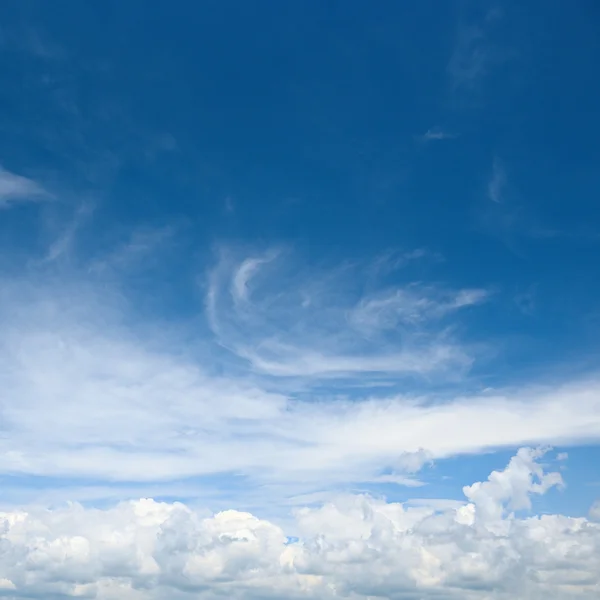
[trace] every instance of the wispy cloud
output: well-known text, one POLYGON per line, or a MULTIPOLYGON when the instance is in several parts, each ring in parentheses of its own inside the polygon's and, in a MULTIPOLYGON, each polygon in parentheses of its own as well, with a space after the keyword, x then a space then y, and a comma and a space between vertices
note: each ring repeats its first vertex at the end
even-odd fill
POLYGON ((457 310, 482 303, 489 297, 488 291, 477 289, 466 289, 455 292, 442 291, 413 284, 401 289, 395 289, 362 301, 351 311, 349 319, 359 330, 370 332, 397 328, 400 324, 413 325, 429 321, 440 319, 457 310))
POLYGON ((472 93, 478 89, 483 79, 488 73, 491 66, 499 60, 497 50, 489 39, 494 27, 502 17, 502 12, 496 8, 487 11, 483 17, 477 20, 461 21, 458 27, 454 49, 447 68, 452 87, 456 91, 462 90, 472 93))
POLYGON ((51 243, 45 256, 42 262, 53 262, 65 257, 69 254, 76 239, 77 233, 81 227, 93 212, 95 206, 91 203, 82 203, 76 210, 70 221, 56 239, 51 243))
POLYGON ((488 198, 495 203, 501 203, 503 200, 503 194, 507 183, 506 172, 503 164, 498 157, 495 157, 493 162, 491 175, 488 184, 487 190, 488 198))
POLYGON ((172 239, 178 229, 175 225, 171 224, 160 227, 140 227, 133 231, 126 241, 118 245, 113 249, 92 260, 88 268, 91 272, 100 273, 117 270, 118 271, 138 266, 140 261, 145 257, 152 256, 161 245, 172 239))
POLYGON ((497 237, 512 251, 518 255, 522 254, 521 241, 526 238, 542 241, 568 237, 573 234, 555 227, 548 227, 534 211, 534 206, 519 198, 518 182, 513 181, 509 174, 505 161, 495 155, 485 185, 485 190, 483 194, 485 201, 480 204, 479 212, 481 223, 489 233, 497 237))
POLYGON ((482 29, 478 26, 473 25, 471 26, 463 26, 459 29, 456 46, 448 67, 449 72, 455 87, 472 87, 482 76, 485 72, 487 67, 487 50, 484 44, 485 37, 482 29))
MULTIPOLYGON (((296 272, 272 252, 264 255, 238 259, 222 257, 211 274, 207 299, 207 312, 211 326, 220 344, 251 365, 257 372, 273 376, 354 378, 369 373, 404 375, 433 375, 451 369, 455 371, 468 367, 470 360, 465 350, 451 338, 442 323, 438 328, 435 322, 460 309, 483 302, 488 294, 483 290, 446 290, 414 284, 383 288, 371 278, 381 271, 382 264, 349 265, 316 274, 296 272), (373 292, 359 293, 355 284, 369 273, 373 292)), ((401 254, 395 262, 412 260, 422 255, 401 254)))
POLYGON ((0 209, 9 207, 19 203, 39 201, 50 197, 50 194, 41 186, 33 180, 11 172, 5 169, 0 166, 0 209))
POLYGON ((135 483, 155 491, 157 482, 219 476, 217 483, 202 483, 206 489, 226 489, 232 498, 261 490, 270 492, 259 501, 267 504, 318 491, 324 495, 365 482, 417 485, 415 473, 429 461, 460 454, 531 443, 576 443, 600 438, 600 385, 595 378, 547 388, 521 388, 485 394, 443 394, 413 385, 411 394, 376 386, 379 372, 392 381, 407 376, 445 377, 445 369, 462 369, 469 358, 458 342, 439 331, 440 323, 487 299, 483 290, 451 290, 413 286, 408 304, 394 305, 391 320, 378 316, 371 325, 369 339, 352 322, 352 310, 361 310, 378 297, 358 292, 356 266, 315 272, 276 258, 265 262, 263 254, 237 260, 221 260, 212 274, 208 301, 209 318, 218 342, 232 351, 224 356, 215 345, 204 349, 172 333, 168 323, 155 323, 152 331, 124 325, 137 308, 125 305, 122 293, 104 281, 99 286, 82 274, 59 281, 36 274, 36 280, 3 279, 0 298, 1 360, 0 382, 3 435, 0 441, 0 473, 27 476, 135 483), (363 389, 326 384, 333 375, 361 382, 363 389), (242 492, 231 482, 243 476, 242 492), (302 307, 303 293, 311 297, 311 304, 302 307), (308 400, 302 392, 307 384, 312 386, 308 400))
POLYGON ((414 264, 418 264, 422 261, 438 263, 444 261, 444 257, 440 253, 432 251, 426 248, 416 248, 411 250, 389 250, 381 254, 372 260, 365 270, 369 280, 377 280, 406 267, 414 264))
POLYGON ((417 139, 422 142, 442 141, 457 138, 457 134, 449 132, 437 127, 435 127, 427 130, 424 134, 420 135, 417 139))

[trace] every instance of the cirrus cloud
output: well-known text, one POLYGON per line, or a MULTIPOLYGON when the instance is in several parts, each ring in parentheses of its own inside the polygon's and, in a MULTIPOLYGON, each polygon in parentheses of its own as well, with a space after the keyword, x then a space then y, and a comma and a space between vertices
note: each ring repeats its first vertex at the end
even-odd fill
POLYGON ((7 170, 0 166, 0 209, 4 208, 8 208, 12 205, 24 202, 38 201, 49 196, 48 192, 36 182, 26 177, 19 175, 7 170))
POLYGON ((237 497, 270 489, 266 502, 293 502, 306 494, 329 493, 365 482, 420 485, 416 473, 431 460, 524 444, 578 444, 600 439, 600 382, 592 376, 555 386, 525 386, 493 392, 443 393, 425 387, 403 392, 382 384, 378 370, 386 370, 386 377, 404 377, 409 367, 416 376, 428 371, 418 361, 424 356, 435 357, 434 367, 456 359, 441 342, 440 323, 487 298, 481 291, 414 287, 409 290, 425 299, 394 307, 393 336, 403 327, 401 338, 388 337, 387 317, 371 323, 370 339, 352 324, 352 310, 363 310, 374 299, 374 292, 347 299, 347 273, 313 277, 309 287, 262 291, 257 286, 264 273, 255 267, 253 278, 239 268, 227 271, 209 290, 210 322, 219 342, 234 351, 222 356, 214 345, 191 345, 168 331, 168 322, 143 331, 125 317, 137 307, 128 306, 122 295, 93 279, 61 280, 59 287, 49 278, 5 280, 0 299, 1 416, 0 473, 12 477, 67 478, 81 488, 91 479, 99 489, 111 482, 154 488, 158 482, 180 482, 203 477, 208 490, 224 489, 237 497), (328 378, 335 372, 364 386, 328 385, 328 378), (289 350, 265 358, 264 347, 270 338, 289 350), (362 342, 361 353, 343 354, 349 339, 362 342), (313 304, 300 316, 303 293, 313 304), (233 484, 238 477, 245 483, 242 491, 233 484), (408 338, 412 342, 408 349, 397 348, 408 338))

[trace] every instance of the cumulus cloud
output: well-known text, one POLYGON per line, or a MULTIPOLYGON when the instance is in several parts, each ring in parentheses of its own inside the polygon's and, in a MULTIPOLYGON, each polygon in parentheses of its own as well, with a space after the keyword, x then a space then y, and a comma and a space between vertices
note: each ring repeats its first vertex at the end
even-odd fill
POLYGON ((540 449, 533 450, 528 448, 522 448, 511 460, 507 468, 503 472, 494 471, 486 482, 479 482, 464 488, 464 495, 479 508, 480 513, 489 519, 501 519, 504 509, 504 503, 508 502, 511 509, 531 509, 531 503, 530 498, 531 494, 543 494, 551 487, 562 485, 562 476, 558 473, 544 473, 543 467, 535 461, 543 456, 544 451, 540 449))
POLYGON ((48 193, 36 182, 23 176, 13 173, 0 166, 0 209, 9 207, 14 204, 26 202, 36 201, 48 196, 48 193))
POLYGON ((600 584, 600 526, 583 518, 571 518, 560 515, 518 516, 506 509, 528 506, 530 493, 543 493, 561 481, 558 473, 547 473, 538 462, 544 452, 523 447, 504 471, 492 473, 488 481, 465 487, 467 502, 438 502, 436 506, 391 503, 365 495, 343 496, 316 507, 297 509, 289 530, 246 512, 227 510, 212 515, 196 511, 180 503, 165 503, 147 499, 124 502, 102 511, 73 504, 53 509, 32 508, 0 512, 0 594, 7 598, 74 597, 112 599, 221 598, 251 599, 284 598, 421 599, 450 598, 476 600, 511 598, 591 599, 597 597, 600 584))

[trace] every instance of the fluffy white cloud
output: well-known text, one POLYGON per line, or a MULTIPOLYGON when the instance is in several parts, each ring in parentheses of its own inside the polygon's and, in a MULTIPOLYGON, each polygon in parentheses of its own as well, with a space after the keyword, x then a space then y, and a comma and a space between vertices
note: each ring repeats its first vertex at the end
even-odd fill
POLYGON ((299 539, 290 540, 278 525, 232 509, 206 517, 179 503, 168 504, 146 499, 122 503, 108 510, 85 508, 75 503, 55 510, 32 509, 0 513, 0 596, 8 598, 46 598, 75 597, 107 600, 193 598, 279 599, 288 598, 411 599, 450 598, 476 600, 519 598, 592 599, 600 592, 600 525, 584 519, 553 515, 516 517, 510 507, 527 507, 530 493, 543 493, 561 481, 558 473, 546 473, 538 461, 543 452, 522 448, 504 471, 492 473, 488 480, 464 488, 468 502, 414 506, 390 503, 367 496, 343 496, 318 508, 302 508, 295 512, 294 532, 299 539))
POLYGON ((562 484, 562 477, 558 472, 545 474, 541 465, 535 461, 545 453, 542 449, 533 451, 527 448, 522 448, 511 460, 507 468, 501 472, 494 471, 486 482, 479 482, 464 488, 464 495, 479 508, 479 512, 489 519, 501 519, 504 509, 504 502, 508 501, 510 508, 518 510, 531 508, 530 494, 543 494, 551 487, 562 484))

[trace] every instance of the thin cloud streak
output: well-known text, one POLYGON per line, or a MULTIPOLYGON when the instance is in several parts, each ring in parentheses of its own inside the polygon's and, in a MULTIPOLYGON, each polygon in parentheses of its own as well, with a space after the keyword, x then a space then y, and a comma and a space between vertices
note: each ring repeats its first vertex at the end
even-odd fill
POLYGON ((173 238, 176 232, 176 227, 172 225, 166 225, 162 227, 141 227, 135 230, 125 242, 101 256, 93 260, 89 266, 89 272, 101 274, 113 271, 119 272, 134 267, 138 267, 141 260, 155 252, 161 246, 173 238))
POLYGON ((60 235, 52 242, 45 257, 42 262, 54 262, 69 255, 72 250, 79 230, 93 212, 94 208, 93 204, 89 203, 85 203, 77 208, 74 215, 71 220, 60 235))
POLYGON ((0 166, 0 209, 4 209, 8 208, 19 203, 34 202, 50 198, 50 195, 44 188, 34 181, 23 176, 11 172, 0 166))
POLYGON ((498 50, 490 40, 494 25, 502 19, 502 12, 497 9, 490 9, 483 18, 469 23, 461 20, 458 27, 455 45, 447 67, 447 71, 453 93, 470 94, 476 93, 493 65, 501 60, 498 50))
POLYGON ((436 141, 440 141, 454 139, 459 136, 456 134, 448 132, 436 127, 427 130, 425 133, 418 137, 419 140, 424 143, 436 141))
POLYGON ((493 162, 492 173, 488 185, 488 198, 495 203, 503 203, 503 195, 507 182, 505 169, 501 161, 496 157, 493 162))

